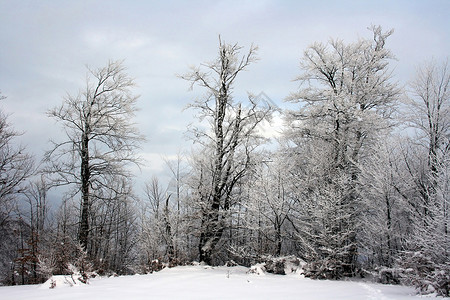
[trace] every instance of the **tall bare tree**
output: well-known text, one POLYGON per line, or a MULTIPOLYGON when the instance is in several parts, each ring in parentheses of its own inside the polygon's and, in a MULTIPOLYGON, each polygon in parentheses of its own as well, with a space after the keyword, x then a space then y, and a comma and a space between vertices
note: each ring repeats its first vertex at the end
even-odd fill
POLYGON ((81 208, 78 238, 81 245, 86 249, 88 245, 90 229, 89 218, 93 200, 102 196, 101 190, 113 188, 108 182, 114 178, 125 178, 131 176, 125 167, 129 163, 138 163, 138 158, 135 152, 142 138, 135 126, 131 121, 137 109, 136 104, 137 96, 133 96, 132 89, 134 85, 133 79, 128 76, 121 61, 109 61, 107 66, 96 70, 90 69, 87 77, 86 88, 74 96, 68 95, 61 105, 48 111, 48 115, 56 120, 64 128, 65 136, 62 142, 52 142, 52 149, 46 153, 45 159, 47 163, 46 173, 51 174, 56 185, 75 185, 75 193, 79 193, 81 198, 81 208))
POLYGON ((199 177, 198 196, 201 203, 201 228, 199 246, 200 261, 211 264, 213 252, 221 238, 225 227, 225 218, 227 213, 232 205, 234 187, 246 174, 252 162, 252 153, 258 144, 257 125, 269 116, 270 107, 259 107, 254 98, 249 96, 247 103, 233 101, 232 91, 238 75, 256 60, 257 47, 252 46, 246 55, 240 56, 241 47, 237 44, 228 44, 219 39, 219 51, 218 56, 213 62, 202 64, 199 68, 194 67, 190 72, 180 77, 191 83, 191 87, 198 85, 206 90, 206 94, 194 102, 191 107, 198 110, 200 121, 204 120, 208 122, 208 129, 193 128, 194 140, 202 145, 202 153, 207 159, 203 165, 197 166, 199 177))

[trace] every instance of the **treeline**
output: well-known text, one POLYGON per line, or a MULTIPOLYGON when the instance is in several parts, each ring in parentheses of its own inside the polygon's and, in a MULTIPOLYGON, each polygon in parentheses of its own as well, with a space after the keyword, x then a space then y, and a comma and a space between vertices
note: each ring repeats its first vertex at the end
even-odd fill
POLYGON ((192 150, 165 162, 173 177, 167 187, 156 177, 149 179, 142 194, 134 189, 130 165, 140 165, 138 150, 143 138, 132 122, 137 98, 133 94, 133 79, 128 76, 122 62, 109 62, 106 67, 90 71, 86 86, 76 95, 68 95, 59 107, 49 110, 48 115, 56 120, 65 133, 65 138, 54 142, 37 168, 25 149, 13 147, 18 136, 2 113, 0 132, 0 252, 3 284, 24 284, 41 282, 53 274, 69 274, 76 270, 84 274, 129 274, 153 272, 164 264, 172 266, 197 261, 214 265, 228 263, 250 265, 269 256, 295 255, 305 261, 304 274, 310 278, 329 279, 357 276, 374 277, 382 282, 413 284, 422 292, 449 295, 450 272, 449 205, 449 162, 450 140, 449 75, 447 62, 428 62, 418 69, 415 80, 404 87, 395 82, 389 64, 394 56, 385 46, 392 32, 373 25, 372 37, 347 44, 338 39, 313 44, 304 51, 298 78, 299 88, 287 97, 287 101, 298 104, 296 109, 282 111, 263 99, 250 94, 246 100, 233 99, 233 88, 239 84, 239 75, 257 61, 257 48, 253 46, 247 51, 237 44, 228 44, 220 39, 218 55, 214 60, 192 68, 181 77, 200 95, 189 106, 197 112, 198 120, 188 130, 194 143, 192 150), (284 121, 283 131, 274 144, 264 131, 273 119, 281 116, 284 121), (57 210, 48 200, 48 191, 63 186, 66 191, 57 210))

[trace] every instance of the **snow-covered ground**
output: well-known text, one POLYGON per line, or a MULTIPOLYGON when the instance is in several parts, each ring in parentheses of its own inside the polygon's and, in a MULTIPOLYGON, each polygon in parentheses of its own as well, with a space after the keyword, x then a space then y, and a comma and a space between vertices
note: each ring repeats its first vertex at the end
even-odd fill
POLYGON ((165 269, 159 272, 147 275, 140 275, 92 279, 88 285, 76 285, 71 287, 57 280, 55 289, 48 289, 49 284, 30 286, 0 287, 0 300, 10 300, 30 299, 35 300, 70 299, 97 300, 106 299, 110 300, 169 299, 303 299, 307 300, 322 299, 332 300, 341 299, 349 300, 376 299, 391 300, 424 299, 415 295, 413 288, 351 281, 324 281, 306 279, 297 274, 285 275, 262 274, 264 275, 247 274, 248 269, 243 267, 227 267, 186 266, 169 269, 165 269))

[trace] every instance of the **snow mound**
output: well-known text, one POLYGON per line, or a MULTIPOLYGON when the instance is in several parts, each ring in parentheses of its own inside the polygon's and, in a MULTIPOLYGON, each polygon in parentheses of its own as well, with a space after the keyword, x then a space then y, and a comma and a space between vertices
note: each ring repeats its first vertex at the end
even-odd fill
POLYGON ((250 268, 247 272, 248 274, 265 275, 265 264, 261 263, 262 264, 257 264, 250 267, 250 268))
POLYGON ((81 275, 55 275, 50 278, 44 283, 40 285, 39 289, 50 289, 66 287, 71 287, 78 286, 86 284, 86 282, 81 275))

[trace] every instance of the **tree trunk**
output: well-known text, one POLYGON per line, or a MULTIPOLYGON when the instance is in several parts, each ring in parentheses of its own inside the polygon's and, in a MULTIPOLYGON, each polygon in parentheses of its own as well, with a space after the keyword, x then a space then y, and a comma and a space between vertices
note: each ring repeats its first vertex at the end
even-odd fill
POLYGON ((164 213, 164 217, 163 217, 165 225, 165 229, 167 238, 167 249, 168 261, 170 262, 174 257, 174 250, 172 233, 172 229, 169 218, 169 204, 170 196, 169 194, 166 198, 165 208, 164 213))
POLYGON ((199 250, 200 262, 203 262, 208 265, 211 265, 212 261, 212 257, 213 251, 221 238, 224 228, 223 224, 220 224, 219 214, 220 204, 217 199, 215 199, 211 208, 208 212, 203 212, 202 225, 202 230, 199 243, 199 250))
POLYGON ((277 225, 276 238, 277 242, 276 255, 277 256, 279 257, 281 254, 282 244, 281 227, 282 226, 277 225))
POLYGON ((89 179, 90 175, 89 166, 89 147, 88 143, 89 141, 87 135, 83 133, 82 141, 81 160, 81 192, 82 196, 81 209, 81 216, 79 234, 79 241, 83 249, 87 250, 89 230, 89 205, 90 207, 89 198, 89 179))

